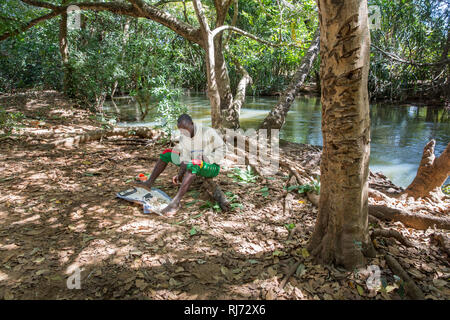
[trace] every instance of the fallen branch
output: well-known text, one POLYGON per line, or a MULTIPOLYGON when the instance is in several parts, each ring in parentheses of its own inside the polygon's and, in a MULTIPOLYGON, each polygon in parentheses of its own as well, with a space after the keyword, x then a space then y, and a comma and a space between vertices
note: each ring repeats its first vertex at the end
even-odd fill
POLYGON ((377 229, 372 232, 371 236, 372 240, 377 237, 390 237, 394 238, 402 244, 408 247, 412 247, 413 245, 409 240, 404 237, 401 233, 395 230, 391 229, 377 229))
POLYGON ((163 133, 161 131, 143 127, 137 128, 115 128, 111 130, 97 130, 73 137, 62 139, 49 144, 49 146, 57 148, 61 146, 70 148, 71 147, 77 146, 80 144, 102 139, 105 137, 116 136, 128 137, 137 136, 141 138, 151 139, 155 140, 162 136, 163 133))
POLYGON ((435 225, 438 228, 443 229, 450 230, 450 219, 441 217, 430 216, 422 214, 416 213, 411 213, 407 211, 395 208, 391 208, 386 206, 378 205, 369 205, 369 214, 374 216, 379 219, 383 220, 392 221, 397 221, 402 222, 405 226, 420 230, 425 230, 435 225))
POLYGON ((377 226, 380 226, 381 225, 381 221, 377 218, 373 216, 369 215, 368 217, 369 223, 371 223, 377 226))
POLYGON ((408 274, 399 263, 396 259, 391 256, 386 254, 385 259, 388 265, 392 272, 398 276, 403 280, 406 293, 411 299, 418 300, 424 300, 425 298, 423 293, 420 289, 415 283, 409 276, 408 274))
POLYGON ((299 185, 307 184, 308 183, 313 181, 313 180, 309 174, 304 170, 294 166, 286 161, 280 159, 279 164, 282 167, 286 168, 297 180, 299 185))

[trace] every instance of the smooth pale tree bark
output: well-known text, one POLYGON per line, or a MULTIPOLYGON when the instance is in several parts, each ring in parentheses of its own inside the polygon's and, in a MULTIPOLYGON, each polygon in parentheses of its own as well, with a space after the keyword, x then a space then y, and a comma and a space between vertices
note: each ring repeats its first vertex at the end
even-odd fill
POLYGON ((193 3, 197 18, 200 23, 200 28, 202 36, 204 42, 203 46, 204 46, 206 52, 205 56, 205 60, 207 72, 208 92, 208 96, 210 101, 211 107, 211 114, 212 126, 215 128, 221 128, 220 105, 220 95, 217 82, 216 75, 216 64, 214 45, 214 38, 203 10, 200 0, 194 0, 193 3))
POLYGON ((277 103, 260 125, 260 129, 280 129, 284 125, 286 116, 290 108, 306 79, 314 62, 318 55, 319 51, 319 38, 320 34, 318 29, 315 34, 308 50, 303 58, 300 66, 293 79, 287 88, 280 97, 277 103))
POLYGON ((342 1, 318 0, 319 7, 322 101, 322 120, 323 150, 321 162, 321 187, 318 216, 313 234, 308 247, 313 256, 320 262, 326 264, 334 263, 349 269, 363 265, 365 261, 364 255, 373 256, 374 250, 368 232, 368 167, 370 148, 370 131, 369 106, 367 84, 368 79, 370 38, 368 26, 368 17, 367 0, 348 0, 342 1))
MULTIPOLYGON (((68 16, 67 11, 61 14, 61 17, 59 29, 59 48, 62 60, 64 76, 63 83, 63 89, 64 93, 70 96, 73 92, 72 87, 73 83, 72 78, 72 71, 71 67, 69 63, 69 53, 67 24, 68 16)), ((63 5, 67 4, 67 0, 63 0, 63 5)))

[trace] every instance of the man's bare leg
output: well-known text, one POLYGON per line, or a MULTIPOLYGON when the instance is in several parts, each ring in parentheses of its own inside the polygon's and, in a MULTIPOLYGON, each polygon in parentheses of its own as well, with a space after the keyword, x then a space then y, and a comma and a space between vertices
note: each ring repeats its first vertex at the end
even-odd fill
POLYGON ((168 164, 160 159, 159 158, 148 180, 144 181, 145 182, 137 181, 133 184, 138 187, 141 187, 151 192, 151 188, 153 184, 160 174, 164 171, 168 164))
POLYGON ((188 190, 195 178, 195 174, 192 173, 188 171, 187 170, 184 176, 179 190, 177 194, 169 204, 168 206, 161 211, 161 213, 166 215, 167 216, 172 216, 176 213, 180 206, 180 201, 185 194, 188 190))

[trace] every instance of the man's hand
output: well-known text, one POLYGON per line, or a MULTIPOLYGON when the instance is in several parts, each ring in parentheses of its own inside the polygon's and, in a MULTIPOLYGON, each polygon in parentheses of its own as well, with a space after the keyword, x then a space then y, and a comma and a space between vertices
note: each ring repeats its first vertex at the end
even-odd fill
POLYGON ((173 175, 172 181, 174 185, 178 185, 180 183, 179 178, 178 174, 177 176, 176 174, 174 177, 173 175))
POLYGON ((181 162, 180 167, 180 169, 178 175, 173 177, 172 180, 172 182, 176 185, 180 184, 183 179, 183 177, 187 169, 187 164, 185 162, 181 162))

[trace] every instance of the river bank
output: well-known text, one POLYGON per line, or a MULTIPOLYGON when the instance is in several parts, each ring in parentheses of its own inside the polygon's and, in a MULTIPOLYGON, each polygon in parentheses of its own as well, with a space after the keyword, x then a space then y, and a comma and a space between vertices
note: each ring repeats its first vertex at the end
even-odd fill
MULTIPOLYGON (((373 172, 381 171, 396 184, 403 187, 408 186, 413 180, 421 159, 423 148, 430 139, 434 138, 437 142, 436 151, 438 155, 444 150, 450 138, 450 116, 444 109, 440 109, 412 106, 377 104, 370 107, 371 126, 371 150, 370 167, 373 172)), ((311 145, 322 145, 321 118, 321 110, 320 99, 316 97, 302 97, 295 100, 287 116, 285 124, 280 132, 280 138, 293 142, 311 145)), ((240 112, 241 125, 244 130, 257 128, 263 119, 278 101, 278 97, 253 97, 249 96, 240 112)), ((179 102, 187 107, 194 120, 210 126, 210 112, 209 101, 206 95, 192 93, 183 95, 179 98, 179 102)), ((159 118, 154 118, 151 112, 142 121, 136 121, 136 105, 128 98, 119 98, 115 101, 122 111, 121 118, 118 122, 118 126, 147 126, 157 124, 159 118)), ((106 102, 104 110, 114 118, 114 109, 106 102)))

